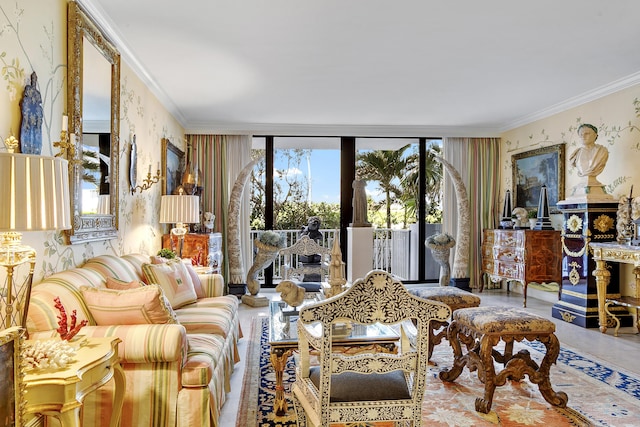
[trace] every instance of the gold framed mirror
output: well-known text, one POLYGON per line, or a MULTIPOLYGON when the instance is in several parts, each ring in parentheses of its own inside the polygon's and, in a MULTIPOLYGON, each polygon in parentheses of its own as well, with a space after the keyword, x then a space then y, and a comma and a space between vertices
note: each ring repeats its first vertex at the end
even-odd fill
POLYGON ((73 157, 69 159, 71 211, 73 215, 73 228, 65 233, 69 244, 117 238, 118 225, 119 141, 120 79, 120 53, 83 9, 75 2, 69 2, 68 7, 68 46, 67 95, 70 137, 76 148, 73 157))

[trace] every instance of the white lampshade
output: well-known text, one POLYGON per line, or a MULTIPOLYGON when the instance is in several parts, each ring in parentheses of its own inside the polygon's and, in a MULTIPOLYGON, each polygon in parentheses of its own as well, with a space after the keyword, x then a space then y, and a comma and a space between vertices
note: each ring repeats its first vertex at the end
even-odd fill
POLYGON ((71 229, 69 188, 68 161, 61 158, 11 153, 0 153, 0 203, 2 207, 0 211, 0 232, 15 231, 37 231, 71 229))
POLYGON ((197 223, 200 221, 199 206, 199 196, 181 195, 165 195, 161 197, 160 223, 197 223))
POLYGON ((22 244, 21 235, 23 231, 37 231, 71 229, 68 162, 61 158, 12 153, 0 153, 0 264, 7 269, 8 283, 0 294, 0 327, 25 326, 27 317, 31 287, 37 252, 32 248, 22 244), (16 282, 14 275, 14 268, 28 262, 30 267, 26 281, 16 282))

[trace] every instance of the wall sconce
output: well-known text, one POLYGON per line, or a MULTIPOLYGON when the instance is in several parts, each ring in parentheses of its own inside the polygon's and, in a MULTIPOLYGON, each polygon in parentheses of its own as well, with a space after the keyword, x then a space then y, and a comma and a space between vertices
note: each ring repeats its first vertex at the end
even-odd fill
POLYGON ((147 177, 143 179, 143 185, 137 185, 131 189, 132 196, 138 189, 142 194, 142 191, 149 189, 151 186, 159 181, 161 177, 159 167, 158 167, 156 175, 154 176, 151 175, 151 164, 148 169, 147 177))
POLYGON ((79 161, 75 159, 76 143, 74 134, 68 134, 68 116, 64 115, 62 123, 62 129, 60 135, 60 141, 52 143, 54 147, 60 148, 61 151, 54 157, 62 157, 67 159, 69 161, 75 162, 79 161))
POLYGON ((157 171, 155 176, 151 176, 151 165, 149 165, 147 177, 143 179, 143 185, 136 185, 137 167, 137 152, 136 135, 133 135, 130 150, 130 169, 129 173, 131 194, 135 194, 138 189, 141 192, 150 188, 154 184, 160 181, 161 176, 160 173, 160 164, 157 165, 157 171))

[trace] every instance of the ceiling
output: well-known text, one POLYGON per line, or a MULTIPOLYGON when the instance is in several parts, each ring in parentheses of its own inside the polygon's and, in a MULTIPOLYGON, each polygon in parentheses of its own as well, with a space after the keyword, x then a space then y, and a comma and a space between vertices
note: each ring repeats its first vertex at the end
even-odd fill
POLYGON ((435 1, 431 0, 333 0, 311 1, 289 0, 185 0, 79 0, 116 44, 124 59, 189 133, 242 133, 288 135, 421 136, 490 136, 529 123, 640 82, 640 0, 538 0, 534 1, 486 0, 435 1))

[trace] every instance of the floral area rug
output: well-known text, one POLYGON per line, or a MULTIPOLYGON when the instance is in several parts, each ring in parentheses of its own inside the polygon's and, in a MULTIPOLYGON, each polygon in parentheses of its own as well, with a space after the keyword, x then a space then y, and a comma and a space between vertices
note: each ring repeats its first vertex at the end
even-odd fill
MULTIPOLYGON (((452 366, 453 354, 446 341, 435 347, 432 359, 437 365, 430 367, 423 407, 423 426, 504 426, 513 427, 546 425, 550 427, 563 426, 612 426, 619 427, 640 426, 640 379, 634 375, 590 358, 585 358, 575 351, 562 347, 556 364, 551 369, 551 382, 555 391, 564 391, 569 396, 568 407, 563 409, 552 406, 544 400, 536 385, 529 382, 527 377, 521 382, 508 381, 505 385, 496 389, 490 414, 483 414, 475 411, 475 398, 483 395, 483 386, 475 373, 469 373, 467 368, 453 383, 442 382, 438 377, 439 370, 452 366)), ((237 420, 237 427, 289 427, 297 425, 295 413, 289 394, 290 386, 295 377, 294 361, 292 356, 284 373, 284 380, 289 409, 287 416, 277 417, 272 412, 275 384, 275 376, 269 360, 268 323, 267 318, 259 317, 254 320, 246 357, 247 362, 237 420)), ((524 348, 529 350, 533 359, 539 363, 542 359, 544 347, 541 343, 516 343, 514 351, 524 348)), ((394 427, 394 423, 378 422, 345 425, 332 423, 332 427, 394 427)))

